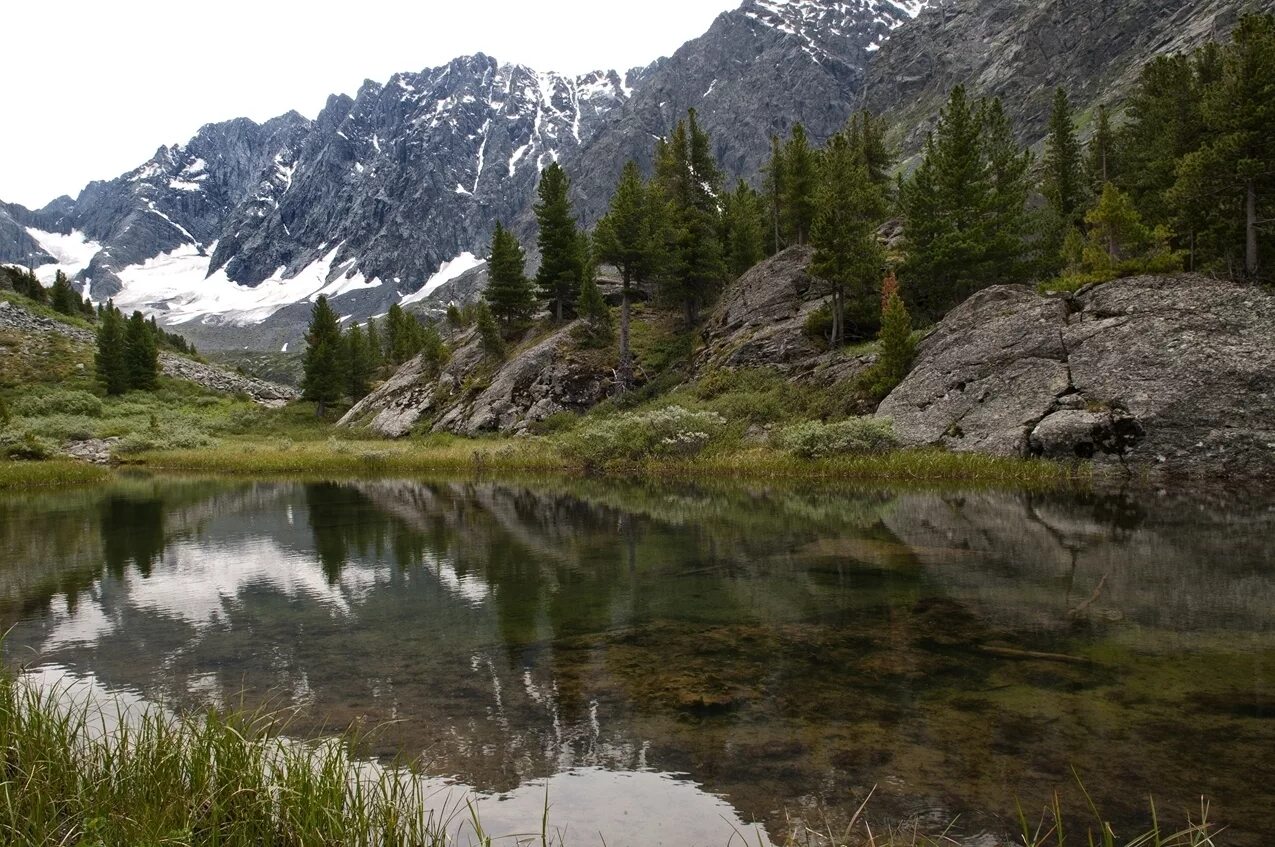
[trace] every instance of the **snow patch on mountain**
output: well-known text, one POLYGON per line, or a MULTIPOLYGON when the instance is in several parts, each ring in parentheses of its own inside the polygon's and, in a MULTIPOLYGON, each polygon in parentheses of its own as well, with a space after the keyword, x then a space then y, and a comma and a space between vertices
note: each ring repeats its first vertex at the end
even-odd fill
POLYGON ((102 248, 102 244, 89 240, 80 230, 73 230, 68 234, 43 231, 33 227, 27 227, 26 231, 48 255, 57 261, 53 264, 46 264, 35 268, 36 277, 45 285, 51 285, 55 279, 57 271, 61 270, 68 278, 73 278, 88 266, 92 259, 102 248))
POLYGON ((361 289, 374 288, 382 284, 379 279, 367 279, 353 267, 353 260, 335 263, 340 244, 332 248, 324 257, 291 276, 285 276, 285 268, 280 268, 270 278, 255 286, 241 285, 230 280, 223 268, 209 274, 211 252, 194 245, 185 246, 116 272, 124 287, 114 298, 116 305, 126 312, 137 310, 156 315, 167 325, 179 325, 196 320, 243 325, 261 322, 282 308, 296 303, 316 300, 321 294, 333 298, 361 289))
POLYGON ((442 264, 437 272, 417 291, 404 297, 401 302, 405 305, 423 300, 436 289, 467 272, 486 263, 470 252, 464 252, 455 258, 442 264))

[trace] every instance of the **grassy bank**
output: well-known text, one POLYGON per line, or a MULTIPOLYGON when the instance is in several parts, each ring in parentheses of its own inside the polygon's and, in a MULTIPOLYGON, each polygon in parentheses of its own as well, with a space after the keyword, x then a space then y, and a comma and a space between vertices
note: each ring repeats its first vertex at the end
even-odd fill
POLYGON ((62 459, 36 462, 28 461, 0 461, 0 490, 38 488, 97 483, 110 478, 111 472, 104 468, 75 460, 62 459))
MULTIPOLYGON (((29 685, 7 669, 0 669, 0 750, 4 750, 4 767, 0 771, 0 843, 19 845, 244 845, 331 845, 379 847, 493 843, 469 802, 431 793, 410 767, 381 768, 356 757, 357 738, 302 743, 281 738, 279 715, 229 713, 176 717, 161 709, 93 702, 81 695, 29 685)), ((1212 847, 1216 831, 1201 808, 1201 818, 1174 832, 1161 827, 1153 804, 1145 833, 1118 839, 1081 787, 1094 822, 1080 827, 1065 819, 1061 801, 1054 797, 1038 819, 1020 813, 1018 836, 1025 847, 1104 844, 1113 847, 1212 847)), ((864 815, 871 795, 843 830, 819 832, 804 828, 783 838, 784 847, 934 847, 958 843, 948 833, 872 826, 864 815)), ((521 836, 496 839, 500 842, 553 844, 606 843, 588 835, 569 836, 552 827, 552 798, 547 798, 544 816, 528 822, 521 836)))

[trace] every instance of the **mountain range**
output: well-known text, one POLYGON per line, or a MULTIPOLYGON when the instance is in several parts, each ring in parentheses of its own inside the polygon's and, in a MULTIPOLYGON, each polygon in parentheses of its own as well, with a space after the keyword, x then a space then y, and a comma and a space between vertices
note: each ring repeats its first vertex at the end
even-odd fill
POLYGON ((46 284, 62 269, 96 302, 111 297, 124 309, 148 312, 206 348, 286 349, 300 341, 313 299, 325 292, 343 317, 358 320, 384 313, 393 302, 436 307, 481 285, 481 259, 496 221, 508 223, 529 245, 535 236, 530 213, 539 172, 559 160, 572 176, 577 211, 587 225, 599 217, 625 159, 649 166, 654 140, 695 107, 727 176, 755 179, 770 150, 770 138, 801 122, 817 142, 836 132, 855 109, 865 105, 892 118, 901 152, 915 152, 951 84, 966 83, 978 92, 1003 96, 1026 144, 1040 139, 1053 87, 1068 86, 1083 111, 1100 102, 1117 102, 1146 58, 1224 35, 1239 14, 1226 0, 1105 2, 1093 0, 749 0, 717 17, 706 33, 644 68, 600 71, 574 77, 508 64, 479 53, 425 71, 398 73, 383 83, 366 80, 354 95, 332 95, 314 120, 293 111, 260 124, 244 118, 206 125, 186 143, 162 147, 135 169, 34 210, 0 202, 0 261, 34 267, 46 284))

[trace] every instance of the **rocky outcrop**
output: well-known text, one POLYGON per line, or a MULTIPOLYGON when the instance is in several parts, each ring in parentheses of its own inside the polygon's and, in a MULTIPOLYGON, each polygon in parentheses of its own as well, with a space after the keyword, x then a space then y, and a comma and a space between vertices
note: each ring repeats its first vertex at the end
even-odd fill
MULTIPOLYGON (((296 389, 252 377, 172 353, 160 351, 160 364, 163 375, 192 382, 213 391, 235 395, 246 395, 258 404, 272 408, 280 407, 300 396, 296 389)), ((9 301, 0 301, 0 328, 26 333, 56 333, 88 346, 95 343, 95 334, 86 329, 61 322, 29 311, 9 301)))
POLYGON ((976 95, 1001 97, 1023 140, 1034 143, 1043 136, 1055 87, 1067 88, 1081 115, 1100 103, 1119 104, 1133 87, 1143 63, 1157 55, 1187 51, 1210 40, 1226 38, 1246 6, 1256 11, 1275 9, 1273 0, 1243 4, 1228 0, 1121 0, 1042 0, 1028 3, 1021 0, 937 0, 886 42, 872 61, 863 84, 865 105, 877 113, 886 113, 902 134, 902 147, 907 153, 917 152, 952 87, 963 83, 976 95))
POLYGON ((703 331, 704 345, 696 359, 697 374, 714 369, 773 368, 793 379, 823 385, 833 385, 856 377, 876 360, 874 354, 851 356, 829 350, 806 333, 806 320, 828 301, 828 290, 807 272, 814 253, 810 247, 791 247, 757 265, 726 289, 710 314, 703 331))
POLYGON ((905 443, 1005 455, 1092 459, 1101 465, 1173 473, 1198 473, 1275 477, 1275 298, 1262 290, 1194 275, 1137 277, 1089 287, 1072 296, 1043 297, 1022 286, 996 286, 978 293, 948 315, 920 347, 913 373, 880 405, 877 415, 893 419, 896 433, 905 443))
POLYGON ((452 340, 453 352, 447 364, 435 375, 419 356, 403 365, 394 376, 349 411, 337 425, 344 426, 364 425, 385 436, 400 437, 419 427, 469 436, 495 432, 518 434, 526 431, 531 425, 561 411, 584 412, 610 394, 616 382, 610 353, 580 348, 574 336, 578 324, 572 323, 512 354, 509 358, 495 366, 487 360, 476 332, 470 329, 452 340))

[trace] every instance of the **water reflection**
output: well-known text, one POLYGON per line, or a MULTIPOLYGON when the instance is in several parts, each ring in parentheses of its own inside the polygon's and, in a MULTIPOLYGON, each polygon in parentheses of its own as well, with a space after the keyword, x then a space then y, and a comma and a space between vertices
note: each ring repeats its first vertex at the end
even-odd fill
POLYGON ((1185 810, 1207 791, 1238 844, 1259 844, 1275 797, 1275 576, 1271 510, 1154 498, 1093 498, 974 492, 845 492, 641 487, 580 482, 507 485, 485 482, 252 483, 138 479, 100 490, 0 502, 0 624, 15 625, 6 647, 11 657, 93 673, 103 684, 181 705, 240 703, 302 706, 302 730, 390 720, 376 753, 422 755, 433 773, 491 792, 523 792, 550 776, 558 813, 620 828, 621 820, 598 819, 597 792, 646 783, 624 774, 683 773, 779 836, 790 821, 843 821, 875 784, 877 819, 960 820, 965 834, 1008 832, 1015 796, 1036 802, 1067 783, 1074 763, 1111 818, 1128 820, 1154 791, 1164 808, 1185 810))

